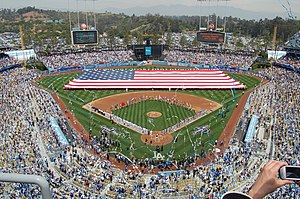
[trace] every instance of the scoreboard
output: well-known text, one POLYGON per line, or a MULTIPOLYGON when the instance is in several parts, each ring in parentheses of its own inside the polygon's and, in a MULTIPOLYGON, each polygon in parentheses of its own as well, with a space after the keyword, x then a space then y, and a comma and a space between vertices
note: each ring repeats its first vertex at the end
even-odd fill
POLYGON ((152 59, 158 60, 162 58, 162 54, 164 50, 164 49, 168 48, 168 46, 162 45, 128 45, 127 48, 129 50, 133 50, 134 53, 137 60, 142 61, 152 59))
POLYGON ((225 33, 221 32, 213 31, 200 31, 202 32, 197 32, 197 41, 201 42, 210 43, 223 43, 224 41, 225 33))
POLYGON ((82 45, 87 44, 94 45, 98 44, 98 32, 95 30, 75 30, 77 31, 72 31, 71 36, 72 34, 72 44, 75 45, 82 45))

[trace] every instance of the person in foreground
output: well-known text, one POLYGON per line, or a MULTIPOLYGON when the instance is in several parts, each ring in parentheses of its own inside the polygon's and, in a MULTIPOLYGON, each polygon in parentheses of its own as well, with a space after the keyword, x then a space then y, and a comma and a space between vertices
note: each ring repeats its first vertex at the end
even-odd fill
MULTIPOLYGON (((240 192, 231 191, 226 193, 222 196, 222 199, 261 199, 268 194, 273 192, 278 188, 284 185, 293 183, 293 181, 287 180, 283 180, 277 177, 279 172, 280 168, 284 166, 287 166, 288 164, 284 162, 274 160, 270 160, 264 167, 257 178, 255 182, 250 189, 248 193, 249 194, 245 194, 240 192)), ((300 185, 300 183, 298 180, 297 184, 300 185)))

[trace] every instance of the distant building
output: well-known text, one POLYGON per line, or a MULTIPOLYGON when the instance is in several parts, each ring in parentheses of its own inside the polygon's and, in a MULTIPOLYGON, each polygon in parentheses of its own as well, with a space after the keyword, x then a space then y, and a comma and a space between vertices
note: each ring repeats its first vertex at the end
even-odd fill
POLYGON ((43 22, 48 23, 61 23, 65 21, 62 19, 58 19, 60 20, 46 20, 43 22))

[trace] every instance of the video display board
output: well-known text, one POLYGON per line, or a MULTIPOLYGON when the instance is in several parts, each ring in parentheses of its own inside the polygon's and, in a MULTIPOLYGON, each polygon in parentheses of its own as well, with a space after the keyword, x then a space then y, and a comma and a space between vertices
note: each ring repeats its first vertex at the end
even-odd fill
POLYGON ((148 46, 146 47, 145 48, 145 55, 147 56, 151 56, 152 54, 152 49, 150 45, 150 47, 148 46))
POLYGON ((98 32, 95 30, 80 30, 78 31, 72 31, 72 41, 73 45, 77 45, 92 44, 98 44, 98 32))
POLYGON ((225 33, 221 32, 211 31, 204 31, 200 32, 197 32, 197 41, 201 42, 210 43, 223 43, 224 41, 225 33))

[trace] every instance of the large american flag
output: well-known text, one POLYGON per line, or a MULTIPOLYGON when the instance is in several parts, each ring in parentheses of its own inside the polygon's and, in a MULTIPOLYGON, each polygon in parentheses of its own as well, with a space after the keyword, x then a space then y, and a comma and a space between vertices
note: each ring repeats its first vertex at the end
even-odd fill
POLYGON ((63 88, 68 89, 244 89, 245 85, 241 84, 220 70, 128 70, 121 69, 117 70, 86 70, 71 81, 63 88))

